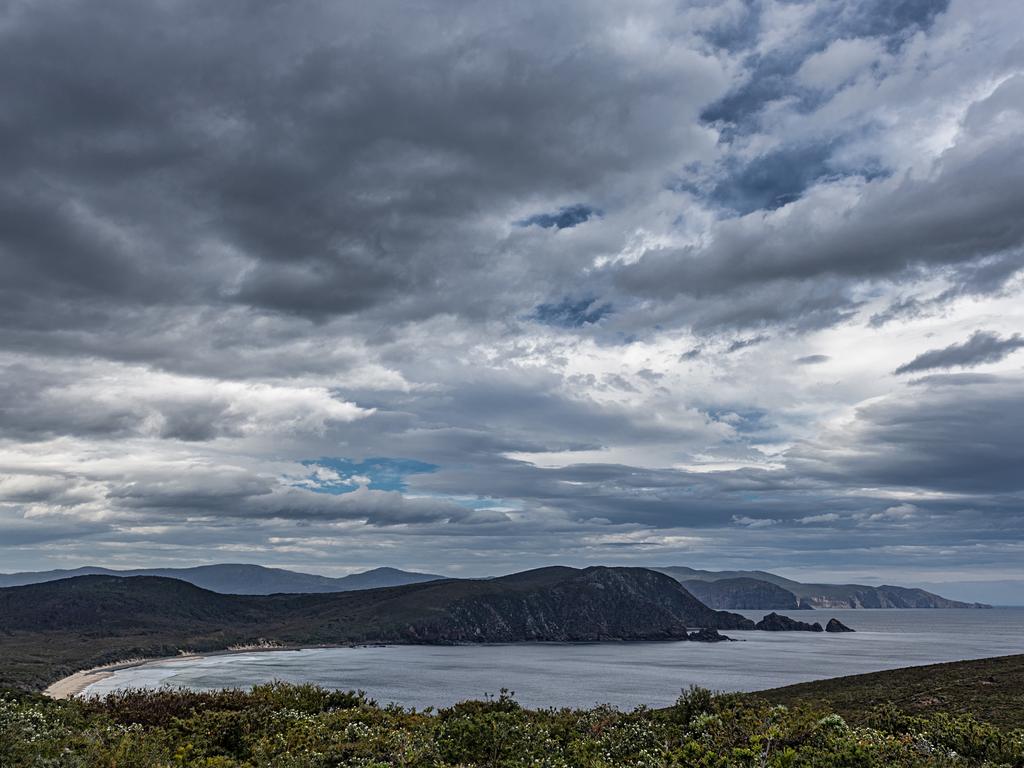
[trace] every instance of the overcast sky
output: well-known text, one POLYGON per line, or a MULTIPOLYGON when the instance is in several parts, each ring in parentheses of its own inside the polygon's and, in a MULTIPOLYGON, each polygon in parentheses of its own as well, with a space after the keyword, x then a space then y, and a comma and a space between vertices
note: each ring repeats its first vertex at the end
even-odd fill
POLYGON ((1024 50, 1019 0, 640 0, 331 2, 10 0, 0 7, 0 569, 6 571, 99 564, 120 567, 245 561, 338 575, 379 565, 479 576, 552 563, 761 567, 794 576, 918 584, 1024 580, 1024 50))

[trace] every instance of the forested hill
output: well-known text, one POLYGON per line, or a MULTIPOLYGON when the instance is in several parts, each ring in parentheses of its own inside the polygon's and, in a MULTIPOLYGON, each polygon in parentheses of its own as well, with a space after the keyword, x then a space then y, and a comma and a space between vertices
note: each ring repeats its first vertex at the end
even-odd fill
POLYGON ((708 609, 670 577, 645 569, 593 567, 581 570, 554 566, 490 580, 449 580, 373 590, 319 594, 248 596, 218 594, 181 581, 156 577, 88 576, 0 590, 0 654, 5 658, 0 682, 42 684, 78 668, 130 656, 174 654, 182 649, 209 650, 258 641, 294 645, 382 642, 433 643, 687 639, 687 628, 741 629, 754 623, 740 615, 708 609))

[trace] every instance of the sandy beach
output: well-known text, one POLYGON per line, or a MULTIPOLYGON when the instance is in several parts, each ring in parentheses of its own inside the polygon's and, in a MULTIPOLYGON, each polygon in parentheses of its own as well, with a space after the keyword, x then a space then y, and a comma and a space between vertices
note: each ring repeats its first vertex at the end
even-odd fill
POLYGON ((45 689, 44 694, 55 699, 65 699, 80 694, 90 685, 110 677, 115 671, 140 665, 148 661, 143 659, 131 659, 100 666, 77 672, 55 682, 45 689))
MULTIPOLYGON (((65 699, 80 694, 93 684, 109 678, 116 671, 159 661, 163 662, 188 659, 198 657, 227 655, 242 653, 291 650, 301 650, 304 646, 288 646, 266 643, 254 643, 232 646, 223 650, 196 653, 190 652, 182 652, 175 656, 129 659, 95 667, 80 671, 54 682, 44 690, 44 694, 55 699, 65 699)), ((340 647, 338 646, 310 646, 314 647, 340 647)))

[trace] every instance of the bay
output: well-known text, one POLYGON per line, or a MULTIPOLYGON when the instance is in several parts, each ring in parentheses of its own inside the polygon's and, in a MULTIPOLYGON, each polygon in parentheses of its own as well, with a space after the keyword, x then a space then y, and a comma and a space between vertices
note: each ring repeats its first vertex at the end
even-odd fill
MULTIPOLYGON (((727 633, 740 642, 709 644, 686 642, 596 643, 586 644, 535 643, 453 646, 381 646, 249 652, 162 660, 118 671, 86 689, 85 695, 100 695, 117 689, 170 686, 204 690, 228 687, 245 687, 268 681, 311 682, 337 689, 362 690, 378 702, 419 708, 447 706, 463 700, 497 695, 502 687, 513 691, 518 702, 531 707, 588 707, 605 702, 623 708, 669 705, 692 684, 724 691, 752 691, 806 681, 901 667, 1024 652, 1024 608, 998 608, 989 610, 827 610, 790 612, 794 618, 824 623, 833 616, 858 631, 848 634, 740 631, 727 633)), ((765 611, 742 611, 757 620, 765 611)))

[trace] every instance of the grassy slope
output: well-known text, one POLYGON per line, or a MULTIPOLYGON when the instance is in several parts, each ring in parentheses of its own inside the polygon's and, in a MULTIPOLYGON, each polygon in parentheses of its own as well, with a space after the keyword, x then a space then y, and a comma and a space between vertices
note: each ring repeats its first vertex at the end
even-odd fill
POLYGON ((809 704, 829 706, 852 721, 862 720, 876 706, 887 702, 910 714, 929 714, 937 712, 968 714, 1000 726, 1024 727, 1024 654, 975 660, 914 667, 867 674, 835 678, 773 689, 754 694, 776 703, 791 704, 809 704))

